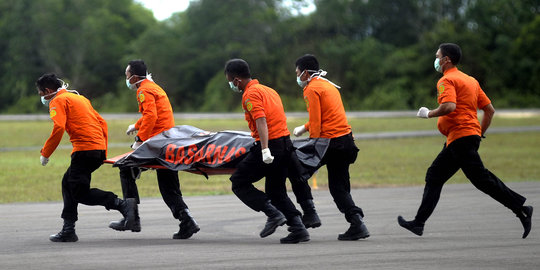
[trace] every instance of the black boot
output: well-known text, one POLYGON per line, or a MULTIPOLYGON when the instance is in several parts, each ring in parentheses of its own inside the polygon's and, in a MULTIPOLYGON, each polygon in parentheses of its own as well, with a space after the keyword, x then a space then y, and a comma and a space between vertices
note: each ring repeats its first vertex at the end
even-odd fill
POLYGON ((189 212, 189 209, 185 208, 180 214, 180 218, 179 231, 173 235, 173 239, 186 239, 190 238, 193 234, 197 233, 200 229, 200 228, 189 212))
POLYGON ((64 220, 64 222, 62 230, 58 233, 49 237, 50 241, 55 242, 74 242, 78 241, 78 238, 75 232, 75 221, 72 221, 64 220))
POLYGON ((402 216, 398 216, 398 218, 397 219, 400 226, 410 231, 419 236, 422 236, 424 228, 424 224, 422 223, 420 223, 415 220, 410 221, 406 221, 402 216))
POLYGON ((300 216, 294 216, 293 218, 289 219, 287 223, 289 226, 288 230, 290 233, 287 237, 283 238, 280 239, 280 243, 285 244, 295 244, 301 242, 305 242, 310 240, 310 237, 308 232, 301 220, 300 216))
POLYGON ((523 206, 521 212, 517 214, 517 216, 520 220, 524 228, 524 232, 522 236, 522 238, 526 238, 528 235, 531 229, 532 218, 533 208, 532 206, 523 206))
POLYGON ((128 198, 123 200, 116 198, 114 205, 109 209, 115 209, 122 213, 123 217, 121 220, 117 221, 110 222, 109 227, 115 230, 119 231, 123 231, 130 230, 133 232, 140 232, 141 230, 140 218, 138 212, 138 207, 136 201, 136 199, 132 198, 128 198))
POLYGON ((302 221, 306 228, 316 228, 321 226, 321 221, 315 209, 315 208, 314 204, 312 200, 307 200, 302 202, 301 201, 300 205, 304 213, 303 218, 302 216, 302 221))
POLYGON ((260 233, 260 237, 263 238, 268 236, 275 232, 276 228, 285 224, 287 221, 286 217, 276 208, 269 202, 271 201, 267 201, 263 209, 262 210, 266 215, 268 217, 264 228, 263 229, 260 233))
POLYGON ((338 236, 338 240, 355 240, 362 239, 366 238, 370 236, 368 231, 367 228, 363 222, 361 215, 357 213, 346 219, 351 223, 351 224, 348 230, 343 234, 339 234, 338 236))

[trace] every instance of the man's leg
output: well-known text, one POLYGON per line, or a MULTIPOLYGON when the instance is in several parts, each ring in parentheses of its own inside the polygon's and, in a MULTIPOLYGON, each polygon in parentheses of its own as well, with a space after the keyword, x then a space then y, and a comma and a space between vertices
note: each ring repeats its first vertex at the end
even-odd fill
POLYGON ((260 233, 260 237, 266 237, 274 233, 277 227, 284 225, 287 221, 285 217, 270 201, 266 194, 253 186, 253 183, 261 179, 265 173, 260 146, 257 145, 252 147, 246 156, 237 166, 237 168, 230 178, 232 185, 232 191, 245 205, 258 212, 263 211, 268 218, 264 228, 260 233))
POLYGON ((527 199, 506 186, 500 179, 487 169, 484 166, 480 156, 477 152, 480 144, 480 138, 477 136, 469 136, 458 140, 452 149, 452 153, 456 156, 464 173, 474 186, 514 212, 519 219, 523 222, 524 230, 523 239, 527 236, 530 230, 530 221, 532 213, 532 208, 522 206, 527 199))
POLYGON ((301 214, 296 208, 294 204, 288 196, 286 188, 286 179, 288 170, 287 165, 290 161, 290 152, 292 149, 292 144, 289 138, 287 137, 269 141, 269 146, 274 156, 274 161, 270 164, 265 164, 266 177, 265 190, 273 205, 284 214, 287 219, 288 229, 290 233, 287 237, 279 239, 281 243, 296 243, 309 241, 309 234, 302 222, 301 214))
POLYGON ((421 203, 414 220, 410 221, 406 221, 403 217, 398 216, 398 223, 403 227, 420 236, 423 234, 424 224, 433 212, 439 200, 443 185, 459 170, 459 166, 456 160, 453 158, 451 153, 446 146, 445 146, 432 163, 428 169, 426 174, 425 181, 426 182, 421 203))
MULTIPOLYGON (((130 199, 130 198, 134 199, 137 204, 139 204, 140 200, 136 183, 136 179, 140 176, 141 170, 136 167, 120 167, 119 170, 120 179, 123 195, 124 200, 130 199)), ((115 230, 122 231, 129 230, 126 226, 126 220, 127 219, 123 218, 118 221, 114 221, 110 222, 109 227, 115 230)), ((133 232, 141 232, 141 227, 140 218, 137 210, 134 220, 133 225, 130 230, 133 232)))
POLYGON ((173 239, 189 239, 193 234, 197 233, 200 229, 197 223, 190 214, 188 207, 184 201, 182 195, 177 171, 166 169, 157 169, 157 179, 160 192, 164 201, 170 209, 174 217, 180 221, 179 226, 179 231, 173 235, 173 239))
POLYGON ((296 200, 302 208, 304 214, 302 217, 302 221, 306 228, 315 228, 321 226, 321 221, 316 211, 312 196, 311 189, 307 181, 291 180, 290 181, 293 193, 295 194, 296 200))

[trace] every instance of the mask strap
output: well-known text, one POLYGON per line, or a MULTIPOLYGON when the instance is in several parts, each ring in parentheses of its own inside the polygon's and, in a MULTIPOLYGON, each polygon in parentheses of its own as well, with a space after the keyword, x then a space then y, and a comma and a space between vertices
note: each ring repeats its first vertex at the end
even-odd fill
POLYGON ((326 78, 323 77, 327 75, 327 71, 322 70, 322 69, 317 70, 319 71, 312 70, 308 70, 308 72, 314 72, 310 77, 308 80, 309 81, 316 77, 325 80, 331 84, 335 87, 339 89, 342 88, 326 78))

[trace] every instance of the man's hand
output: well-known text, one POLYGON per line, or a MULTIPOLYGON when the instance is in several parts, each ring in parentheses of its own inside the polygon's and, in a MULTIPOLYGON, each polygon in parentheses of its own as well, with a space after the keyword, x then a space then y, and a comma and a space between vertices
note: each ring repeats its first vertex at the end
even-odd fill
POLYGON ((262 149, 262 158, 264 163, 269 164, 273 162, 274 158, 271 154, 270 149, 268 148, 264 148, 266 149, 262 149))
POLYGON ((40 161, 42 166, 46 166, 49 161, 49 158, 47 158, 41 155, 40 157, 40 161))
POLYGON ((421 107, 417 113, 417 117, 421 118, 425 118, 428 119, 429 117, 428 115, 430 111, 429 109, 425 107, 421 107))
POLYGON ((137 141, 135 142, 131 145, 131 147, 134 151, 135 150, 141 146, 142 144, 142 142, 139 142, 137 141))
POLYGON ((129 125, 126 131, 127 136, 128 135, 132 135, 136 133, 137 131, 136 127, 135 129, 135 124, 130 124, 132 125, 129 125))
POLYGON ((297 127, 293 130, 293 134, 297 137, 301 136, 303 134, 306 132, 305 126, 303 125, 297 127))

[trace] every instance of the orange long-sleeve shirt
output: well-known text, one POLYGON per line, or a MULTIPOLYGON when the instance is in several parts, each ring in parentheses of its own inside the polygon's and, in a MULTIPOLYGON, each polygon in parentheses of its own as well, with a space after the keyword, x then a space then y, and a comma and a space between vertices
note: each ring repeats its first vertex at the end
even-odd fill
POLYGON ((136 122, 135 127, 138 131, 137 136, 144 141, 162 132, 175 126, 172 107, 166 93, 162 88, 152 81, 145 79, 141 84, 137 91, 137 99, 139 107, 139 111, 143 116, 136 122))
POLYGON ((268 129, 268 139, 271 140, 290 135, 286 122, 286 117, 280 96, 274 89, 260 84, 257 79, 253 79, 248 83, 242 96, 242 104, 245 114, 245 118, 251 131, 252 137, 258 142, 260 139, 256 125, 256 120, 265 116, 268 129))
POLYGON ((351 127, 348 123, 340 94, 337 88, 323 78, 314 77, 304 89, 304 98, 309 116, 309 121, 305 125, 306 130, 308 130, 311 138, 335 138, 351 133, 351 127))
POLYGON ((447 145, 459 138, 474 135, 481 136, 481 127, 477 115, 477 108, 483 108, 492 103, 474 78, 460 71, 455 67, 445 71, 443 77, 437 82, 438 96, 438 104, 451 102, 456 104, 456 109, 451 113, 438 118, 438 128, 441 133, 447 137, 447 145))
POLYGON ((54 124, 52 132, 50 136, 41 150, 41 154, 45 157, 50 157, 57 147, 63 137, 64 130, 69 134, 73 149, 72 153, 77 151, 100 150, 107 150, 107 140, 108 134, 106 122, 92 106, 89 100, 83 96, 68 92, 62 88, 50 102, 49 107, 50 117, 54 124))

